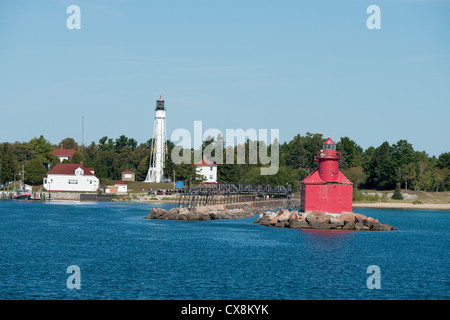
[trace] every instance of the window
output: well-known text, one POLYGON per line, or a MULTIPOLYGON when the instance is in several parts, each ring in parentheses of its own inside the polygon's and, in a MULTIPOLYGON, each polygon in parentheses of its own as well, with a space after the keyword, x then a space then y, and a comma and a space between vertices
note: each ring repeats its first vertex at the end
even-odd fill
POLYGON ((210 171, 213 171, 213 167, 210 167, 210 171))
POLYGON ((213 179, 213 175, 210 175, 210 179, 212 180, 213 179))
POLYGON ((68 184, 78 184, 78 180, 68 180, 68 184))

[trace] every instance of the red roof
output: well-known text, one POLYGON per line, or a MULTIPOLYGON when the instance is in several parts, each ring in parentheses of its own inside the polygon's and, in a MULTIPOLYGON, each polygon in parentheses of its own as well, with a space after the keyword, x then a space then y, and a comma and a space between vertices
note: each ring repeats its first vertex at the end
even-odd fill
POLYGON ((134 175, 134 172, 130 170, 126 170, 121 173, 133 173, 134 175))
POLYGON ((126 183, 121 180, 117 181, 114 185, 126 185, 126 183))
POLYGON ((59 157, 66 156, 70 158, 72 157, 75 152, 75 149, 54 149, 53 153, 51 154, 59 157))
POLYGON ((49 171, 48 170, 47 175, 51 174, 56 175, 75 175, 75 169, 76 171, 79 167, 80 168, 84 171, 83 175, 87 175, 94 176, 94 174, 89 170, 93 168, 87 168, 80 164, 59 163, 49 171))
MULTIPOLYGON (((319 174, 318 168, 316 168, 313 172, 308 175, 302 182, 308 184, 324 184, 329 181, 324 181, 320 175, 319 174)), ((337 178, 333 183, 347 184, 351 184, 352 183, 343 173, 339 171, 337 177, 337 178)))
POLYGON ((324 144, 335 144, 331 139, 331 137, 328 137, 328 140, 323 143, 324 144))
POLYGON ((213 162, 204 157, 202 160, 196 163, 194 163, 194 165, 203 166, 218 166, 213 162))

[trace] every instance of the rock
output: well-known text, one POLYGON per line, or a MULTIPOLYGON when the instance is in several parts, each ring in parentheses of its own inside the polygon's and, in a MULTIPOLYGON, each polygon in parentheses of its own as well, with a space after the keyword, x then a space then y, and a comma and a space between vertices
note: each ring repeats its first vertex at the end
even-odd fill
POLYGON ((346 215, 342 215, 337 218, 338 219, 345 223, 346 221, 355 223, 356 218, 355 217, 353 214, 344 214, 346 215))
POLYGON ((341 228, 344 230, 351 230, 355 229, 355 225, 354 221, 344 221, 344 226, 341 228))
POLYGON ((325 214, 322 212, 316 211, 312 211, 311 214, 312 215, 315 217, 319 217, 325 214))
POLYGON ((294 221, 290 222, 289 225, 290 228, 303 228, 308 229, 312 227, 303 219, 304 220, 294 221))
POLYGON ((298 211, 297 213, 297 211, 293 211, 289 216, 288 220, 289 222, 294 221, 299 221, 298 211))
POLYGON ((361 222, 365 219, 368 218, 364 215, 356 213, 355 215, 356 221, 357 222, 361 222))
POLYGON ((308 215, 306 218, 307 223, 314 229, 328 229, 330 228, 329 221, 329 217, 325 216, 323 216, 315 217, 314 214, 310 214, 312 215, 308 215))
POLYGON ((288 220, 290 216, 291 213, 289 211, 285 211, 280 215, 278 217, 278 221, 281 222, 288 222, 288 220))
POLYGON ((383 231, 393 230, 394 229, 392 225, 377 223, 379 224, 374 224, 372 228, 372 230, 383 231))
POLYGON ((269 223, 269 225, 275 225, 278 221, 278 217, 279 219, 278 215, 274 217, 273 217, 269 223))
POLYGON ((317 219, 316 217, 311 214, 309 216, 308 214, 305 218, 306 222, 309 224, 310 224, 314 223, 317 219))
POLYGON ((370 228, 364 225, 362 221, 358 221, 355 225, 355 230, 369 230, 370 228))
POLYGON ((370 217, 366 217, 368 218, 362 220, 363 225, 369 228, 369 229, 372 228, 373 225, 375 221, 376 220, 370 217))
POLYGON ((331 217, 329 220, 329 223, 333 225, 335 226, 333 227, 340 227, 344 226, 344 222, 339 219, 331 217))
POLYGON ((282 221, 284 222, 278 222, 274 224, 274 227, 285 228, 286 226, 286 222, 282 221))

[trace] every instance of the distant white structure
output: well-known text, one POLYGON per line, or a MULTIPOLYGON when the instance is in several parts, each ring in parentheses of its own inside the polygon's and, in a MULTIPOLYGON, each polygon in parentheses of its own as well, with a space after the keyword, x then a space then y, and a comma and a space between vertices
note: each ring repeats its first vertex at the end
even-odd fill
POLYGON ((149 170, 146 177, 145 182, 155 182, 159 183, 165 180, 163 171, 164 163, 165 156, 167 147, 166 144, 166 113, 164 103, 164 101, 161 96, 160 99, 157 100, 155 112, 155 118, 153 135, 152 148, 152 154, 151 154, 149 170))
POLYGON ((84 164, 79 164, 59 163, 48 172, 46 177, 43 180, 43 187, 48 191, 97 191, 99 186, 99 179, 95 176, 93 168, 87 168, 82 165, 84 164))
POLYGON ((205 180, 203 183, 217 183, 217 164, 209 160, 205 157, 202 160, 194 164, 197 166, 197 173, 204 176, 205 180))
POLYGON ((117 186, 117 192, 120 193, 127 193, 127 184, 121 180, 117 181, 114 185, 116 188, 117 186))
POLYGON ((63 149, 63 145, 62 142, 59 149, 54 149, 52 155, 54 155, 58 157, 60 161, 61 162, 65 160, 66 160, 70 161, 73 156, 74 152, 75 154, 75 149, 63 149))

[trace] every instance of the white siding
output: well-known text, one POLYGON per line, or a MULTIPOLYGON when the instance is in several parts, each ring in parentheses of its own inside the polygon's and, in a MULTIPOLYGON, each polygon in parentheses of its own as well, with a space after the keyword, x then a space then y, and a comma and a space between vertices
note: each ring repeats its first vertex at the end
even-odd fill
POLYGON ((203 182, 217 182, 217 166, 197 166, 197 173, 202 175, 207 179, 203 182))
POLYGON ((99 186, 99 179, 92 175, 55 175, 49 174, 47 178, 44 178, 43 184, 44 188, 48 191, 97 191, 99 186))

